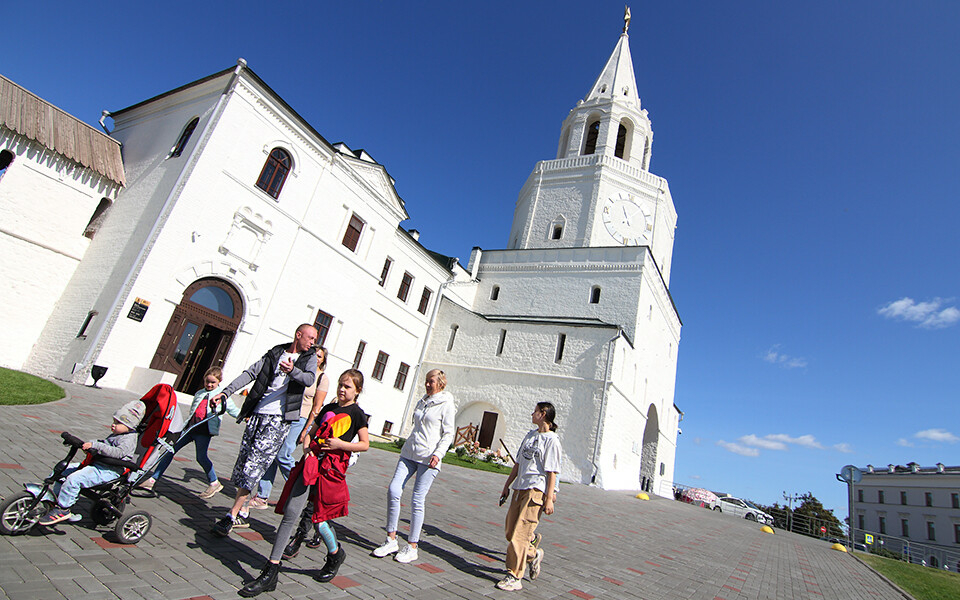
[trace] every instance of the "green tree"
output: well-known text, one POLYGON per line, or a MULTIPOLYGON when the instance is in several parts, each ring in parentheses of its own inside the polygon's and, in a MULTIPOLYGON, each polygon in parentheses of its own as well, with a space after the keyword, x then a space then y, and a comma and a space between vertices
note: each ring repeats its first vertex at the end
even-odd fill
POLYGON ((844 530, 840 521, 831 510, 825 508, 822 504, 810 491, 796 498, 801 503, 793 510, 776 502, 772 506, 756 505, 775 518, 775 526, 784 529, 788 529, 796 533, 818 538, 827 537, 845 537, 844 530), (826 532, 821 532, 821 527, 825 528, 826 532))

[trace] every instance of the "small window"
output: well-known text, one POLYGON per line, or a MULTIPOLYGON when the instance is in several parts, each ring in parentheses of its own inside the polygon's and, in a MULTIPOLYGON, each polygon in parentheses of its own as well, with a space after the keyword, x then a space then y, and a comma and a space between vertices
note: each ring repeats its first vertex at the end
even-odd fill
POLYGON ((591 290, 590 301, 591 304, 598 304, 600 300, 601 290, 600 286, 593 286, 591 290))
POLYGON ((865 519, 864 515, 860 514, 862 515, 858 515, 858 529, 863 530, 865 529, 865 519))
POLYGON ((665 473, 665 463, 662 463, 661 461, 659 472, 662 477, 665 473))
POLYGON ((504 348, 507 331, 505 329, 501 329, 497 348, 496 355, 501 356, 504 348))
POLYGON ((928 508, 933 506, 933 502, 932 493, 930 492, 925 492, 924 495, 925 500, 925 504, 928 508))
POLYGON ((423 290, 419 305, 417 310, 422 314, 426 314, 433 291, 425 287, 423 290))
POLYGON ((901 491, 900 494, 900 504, 902 505, 906 505, 908 504, 907 499, 907 492, 905 491, 901 491))
POLYGON ((882 490, 878 490, 878 503, 880 504, 884 504, 885 502, 884 497, 885 499, 884 491, 882 490))
POLYGON ((409 365, 405 363, 401 362, 398 370, 394 385, 395 388, 402 391, 404 389, 409 370, 409 365))
POLYGON ((615 156, 618 158, 624 159, 627 136, 627 129, 625 125, 621 123, 619 126, 615 150, 615 156))
POLYGON ((379 284, 381 287, 385 287, 385 286, 390 269, 392 265, 392 259, 388 257, 385 260, 380 277, 379 284))
POLYGON ((490 299, 493 301, 497 301, 499 297, 500 289, 500 287, 495 285, 496 286, 493 286, 491 290, 490 299))
POLYGON ((379 350, 375 365, 371 374, 373 378, 381 382, 385 371, 389 356, 388 354, 379 350))
POLYGON ((586 155, 591 155, 595 153, 596 149, 600 126, 600 121, 594 121, 589 125, 583 154, 586 155))
POLYGON ((170 152, 170 157, 172 158, 181 156, 187 143, 198 124, 199 120, 199 117, 194 117, 184 128, 177 142, 170 152))
POLYGON ((453 349, 456 337, 458 330, 458 325, 452 325, 449 339, 447 348, 447 352, 449 352, 453 349))
POLYGON ((92 215, 82 235, 92 240, 106 218, 107 213, 112 205, 112 201, 107 198, 102 198, 92 215))
POLYGON ((886 520, 884 516, 880 516, 879 518, 878 516, 879 526, 879 533, 884 534, 886 534, 886 520))
POLYGON ((960 494, 956 493, 952 493, 951 496, 951 506, 955 509, 960 508, 960 494))
POLYGON ((412 285, 413 280, 413 276, 409 272, 405 272, 402 279, 401 283, 399 287, 397 296, 402 302, 406 302, 409 294, 410 289, 412 285))
POLYGON ((382 436, 386 436, 390 434, 392 430, 393 423, 389 421, 385 421, 382 430, 382 436))
POLYGON ((864 494, 862 489, 858 489, 857 492, 857 501, 861 503, 864 502, 864 494))
POLYGON ((927 535, 927 539, 931 541, 936 541, 935 528, 935 523, 931 521, 926 521, 927 535))
POLYGON ((563 231, 563 226, 559 224, 554 224, 552 232, 551 239, 556 240, 561 240, 563 231))
POLYGON ((344 235, 342 242, 343 245, 353 252, 356 251, 365 222, 354 214, 351 218, 344 235))
POLYGON ((93 319, 99 314, 98 311, 89 311, 85 319, 82 324, 80 329, 76 337, 82 339, 86 339, 86 332, 93 319))
POLYGON ((287 176, 292 166, 292 161, 289 154, 281 148, 274 148, 270 153, 265 163, 261 173, 255 185, 274 198, 278 198, 287 176))
POLYGON ((565 334, 561 333, 558 337, 558 340, 556 349, 555 362, 559 364, 562 360, 564 352, 566 338, 565 334))
POLYGON ((909 524, 907 519, 901 519, 901 533, 902 537, 909 537, 909 524))
MULTIPOLYGON (((954 524, 955 543, 960 544, 960 524, 954 524)), ((960 563, 958 563, 958 570, 960 570, 960 563)))
POLYGON ((332 315, 328 314, 323 311, 318 311, 318 313, 313 326, 317 329, 318 333, 316 344, 321 346, 324 345, 332 323, 332 315))
POLYGON ((361 340, 358 345, 352 365, 352 369, 359 369, 360 364, 365 350, 366 342, 361 340))
POLYGON ((14 159, 14 154, 7 150, 2 150, 0 153, 0 180, 3 176, 14 159))

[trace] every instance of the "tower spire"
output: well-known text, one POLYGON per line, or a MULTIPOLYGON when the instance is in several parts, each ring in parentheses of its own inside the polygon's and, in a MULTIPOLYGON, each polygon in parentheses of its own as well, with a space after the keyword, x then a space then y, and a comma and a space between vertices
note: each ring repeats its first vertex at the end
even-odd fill
POLYGON ((624 22, 624 26, 622 32, 623 34, 627 34, 630 23, 631 17, 630 9, 628 5, 625 5, 624 22))
POLYGON ((585 103, 600 101, 615 101, 625 103, 640 111, 640 101, 637 90, 632 58, 629 46, 628 30, 631 17, 629 7, 625 7, 624 22, 623 30, 613 51, 603 69, 589 92, 584 98, 585 103))

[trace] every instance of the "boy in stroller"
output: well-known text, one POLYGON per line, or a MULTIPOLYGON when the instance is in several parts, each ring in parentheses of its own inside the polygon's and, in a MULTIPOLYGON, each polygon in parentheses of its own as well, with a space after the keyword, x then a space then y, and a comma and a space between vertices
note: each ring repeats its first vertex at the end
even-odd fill
MULTIPOLYGON (((57 495, 57 506, 53 507, 40 521, 40 525, 52 525, 75 517, 70 509, 75 503, 82 488, 88 488, 120 478, 124 471, 122 467, 98 464, 95 456, 90 463, 85 466, 79 463, 70 466, 64 473, 68 476, 54 491, 57 495)), ((113 422, 111 426, 111 435, 104 439, 85 442, 82 446, 82 450, 93 450, 98 455, 126 461, 132 460, 137 450, 138 434, 136 430, 145 412, 145 404, 138 400, 126 404, 113 414, 113 422)))

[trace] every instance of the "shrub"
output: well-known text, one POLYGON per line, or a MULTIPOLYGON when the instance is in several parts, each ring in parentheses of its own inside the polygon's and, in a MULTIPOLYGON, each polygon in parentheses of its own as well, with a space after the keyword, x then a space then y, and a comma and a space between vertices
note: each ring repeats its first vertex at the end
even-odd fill
POLYGON ((397 448, 402 448, 405 443, 406 439, 401 437, 399 437, 394 439, 392 443, 397 448))

